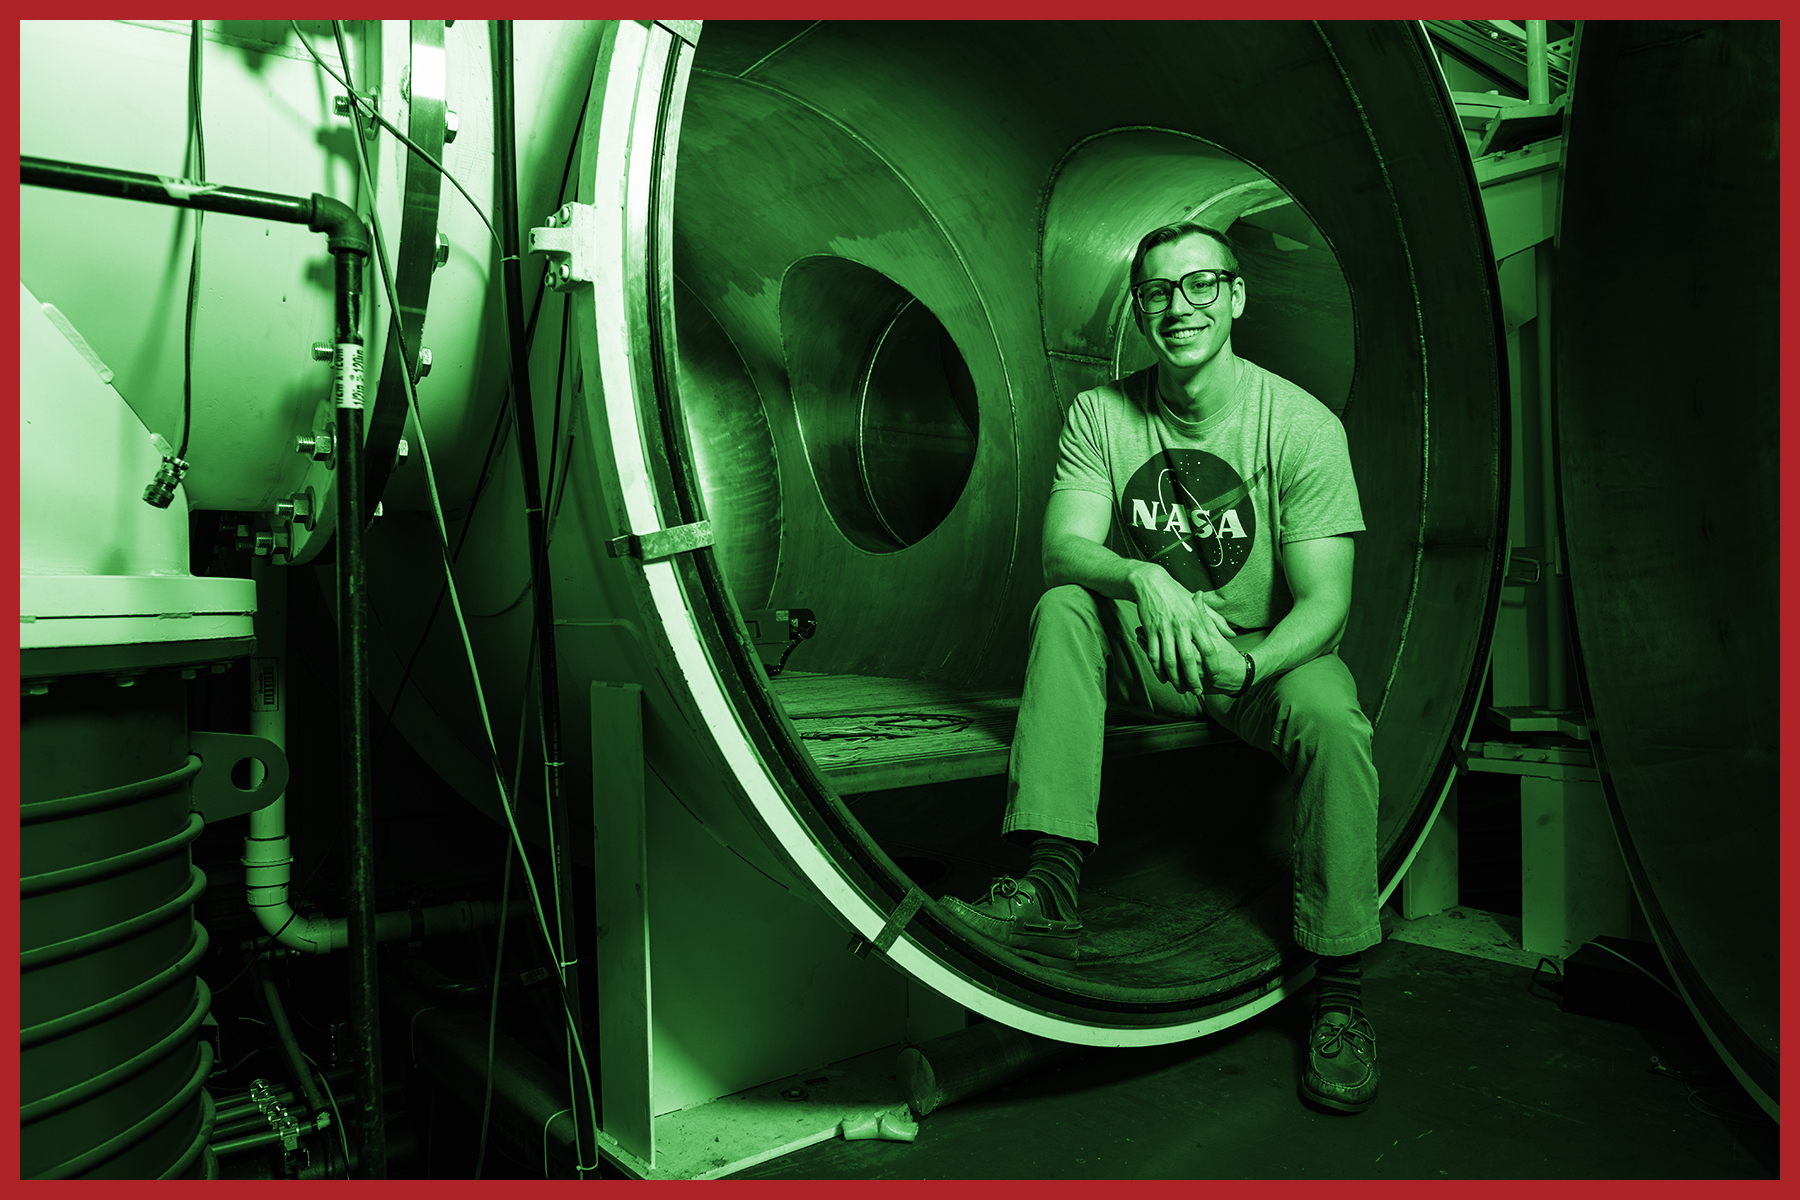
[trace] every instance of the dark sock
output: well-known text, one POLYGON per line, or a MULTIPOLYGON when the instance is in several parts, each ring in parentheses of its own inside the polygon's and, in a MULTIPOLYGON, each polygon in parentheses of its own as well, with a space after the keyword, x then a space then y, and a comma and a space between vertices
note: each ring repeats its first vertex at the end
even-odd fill
POLYGON ((1052 835, 1040 835, 1031 842, 1029 865, 1024 878, 1035 883, 1046 915, 1056 920, 1072 921, 1076 919, 1078 882, 1083 853, 1080 843, 1052 835))
POLYGON ((1320 1011, 1333 1009, 1347 1013, 1361 1007, 1361 975, 1360 952, 1342 956, 1319 956, 1315 979, 1317 1007, 1320 1011))

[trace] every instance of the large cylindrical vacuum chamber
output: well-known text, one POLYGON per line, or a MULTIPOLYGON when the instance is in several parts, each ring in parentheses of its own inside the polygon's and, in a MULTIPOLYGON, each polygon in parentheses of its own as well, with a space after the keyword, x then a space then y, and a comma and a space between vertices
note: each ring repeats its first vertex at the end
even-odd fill
MULTIPOLYGON (((1369 532, 1358 537, 1356 597, 1343 649, 1377 733, 1381 888, 1392 889, 1444 792, 1476 701, 1504 545, 1506 392, 1491 257, 1466 149, 1423 33, 1405 24, 767 24, 621 25, 604 30, 586 109, 587 66, 566 55, 519 68, 569 107, 534 114, 544 135, 522 166, 525 218, 544 222, 571 137, 581 148, 567 187, 577 247, 565 354, 555 354, 562 299, 547 299, 532 361, 547 480, 570 778, 585 769, 589 681, 643 684, 649 773, 741 858, 824 906, 913 978, 994 1019, 1075 1042, 1163 1043, 1229 1024, 1274 1001, 1308 961, 1288 944, 1281 868, 1219 889, 1154 951, 1060 973, 980 947, 907 897, 914 885, 816 766, 758 662, 739 611, 811 607, 821 629, 792 662, 805 671, 1006 689, 1020 682, 1029 611, 1042 589, 1038 544, 1063 408, 1079 390, 1143 362, 1123 301, 1129 248, 1148 227, 1185 217, 1230 229, 1243 245, 1251 308, 1239 328, 1239 352, 1310 389, 1345 420, 1369 532), (711 520, 713 546, 663 556, 654 533, 711 520)), ((394 507, 372 534, 379 698, 427 760, 474 802, 495 811, 495 776, 426 517, 394 507)), ((492 725, 510 770, 528 682, 531 617, 510 447, 495 454, 477 501, 474 435, 444 501, 469 527, 459 562, 492 725)), ((1105 820, 1124 831, 1235 797, 1196 789, 1105 820)), ((498 389, 477 389, 453 419, 464 430, 494 430, 498 389)), ((994 779, 979 820, 997 829, 1005 788, 994 779)), ((452 91, 463 51, 446 41, 452 91)))

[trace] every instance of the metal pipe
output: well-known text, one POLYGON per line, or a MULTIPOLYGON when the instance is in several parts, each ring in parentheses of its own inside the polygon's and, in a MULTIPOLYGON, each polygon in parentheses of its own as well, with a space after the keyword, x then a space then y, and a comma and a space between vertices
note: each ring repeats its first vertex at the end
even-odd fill
POLYGON ((21 183, 144 202, 163 204, 288 223, 307 224, 313 219, 312 201, 308 198, 171 178, 157 175, 21 155, 21 183))
POLYGON ((293 1078, 299 1086, 309 1111, 316 1113, 326 1110, 326 1098, 304 1057, 267 964, 259 959, 251 966, 258 984, 257 995, 293 1078))
MULTIPOLYGON (((210 1138, 215 1153, 224 1154, 274 1143, 282 1136, 269 1125, 263 1110, 246 1100, 229 1108, 220 1108, 210 1138)), ((310 1109, 289 1087, 270 1091, 268 1102, 281 1105, 305 1125, 307 1133, 318 1132, 316 1124, 321 1115, 331 1112, 328 1104, 316 1110, 310 1109)), ((352 1079, 353 1070, 345 1066, 321 1074, 327 1081, 341 1084, 352 1079)), ((384 1081, 384 1093, 389 1101, 398 1101, 404 1086, 400 1080, 384 1081)), ((324 1129, 331 1144, 338 1142, 338 1132, 327 1125, 324 1129)))
MULTIPOLYGON (((498 1032, 494 1039, 491 1078, 493 1097, 492 1129, 522 1161, 537 1162, 540 1156, 572 1170, 580 1161, 576 1144, 578 1126, 573 1120, 567 1081, 558 1077, 558 1071, 505 1034, 498 1032)), ((412 1030, 420 1068, 478 1114, 482 1109, 489 1079, 487 1018, 482 1014, 440 1007, 391 977, 383 994, 412 1030)))
POLYGON ((355 1129, 360 1174, 378 1180, 386 1177, 375 934, 374 836, 369 739, 366 568, 363 549, 364 523, 362 461, 364 402, 363 344, 360 329, 360 275, 368 253, 334 246, 336 342, 333 363, 338 465, 336 551, 338 586, 341 775, 347 806, 351 1025, 357 1053, 355 1129))
MULTIPOLYGON (((245 1093, 234 1093, 227 1100, 219 1102, 217 1110, 217 1123, 221 1128, 244 1117, 260 1114, 260 1107, 245 1093)), ((328 1084, 341 1085, 351 1080, 352 1070, 348 1067, 338 1067, 320 1073, 320 1077, 328 1084)), ((297 1093, 290 1087, 284 1085, 271 1088, 268 1095, 273 1102, 289 1105, 296 1101, 297 1093)))
POLYGON ((21 156, 21 183, 111 197, 304 225, 315 232, 327 233, 331 251, 369 254, 368 233, 352 208, 333 198, 317 193, 302 197, 29 156, 21 156))
POLYGON ((1554 366, 1551 312, 1555 250, 1549 240, 1538 245, 1535 262, 1537 299, 1536 344, 1543 546, 1550 569, 1544 572, 1542 594, 1545 610, 1545 707, 1561 710, 1568 707, 1568 644, 1565 603, 1566 569, 1562 547, 1562 527, 1560 518, 1554 414, 1554 366))
MULTIPOLYGON (((347 943, 346 922, 319 915, 308 916, 295 913, 289 895, 293 858, 286 828, 286 792, 263 808, 251 812, 243 859, 247 903, 267 934, 285 946, 308 953, 324 953, 347 943)), ((258 664, 249 730, 285 749, 287 700, 286 617, 287 570, 277 569, 267 557, 255 558, 251 570, 257 589, 257 611, 254 617, 258 664)))
POLYGON ((597 1166, 592 1100, 578 1065, 582 1010, 576 952, 571 948, 575 930, 574 885, 567 799, 561 787, 560 710, 551 577, 540 480, 519 259, 519 223, 514 121, 513 42, 511 21, 496 21, 494 38, 495 172, 499 227, 502 241, 505 303, 510 340, 514 410, 526 506, 538 659, 539 701, 545 761, 546 794, 557 897, 557 943, 554 950, 563 978, 563 999, 572 1017, 568 1038, 569 1069, 581 1163, 597 1166))
POLYGON ((1531 105, 1547 105, 1551 101, 1549 80, 1547 20, 1526 20, 1527 38, 1528 100, 1531 105))

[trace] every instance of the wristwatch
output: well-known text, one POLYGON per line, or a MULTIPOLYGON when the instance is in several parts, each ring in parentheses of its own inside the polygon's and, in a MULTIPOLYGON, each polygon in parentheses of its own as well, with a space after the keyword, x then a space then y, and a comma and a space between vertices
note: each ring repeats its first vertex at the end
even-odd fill
POLYGON ((1253 684, 1255 676, 1255 661, 1249 652, 1242 652, 1245 664, 1245 673, 1244 678, 1238 689, 1233 692, 1225 694, 1234 698, 1243 696, 1253 684))

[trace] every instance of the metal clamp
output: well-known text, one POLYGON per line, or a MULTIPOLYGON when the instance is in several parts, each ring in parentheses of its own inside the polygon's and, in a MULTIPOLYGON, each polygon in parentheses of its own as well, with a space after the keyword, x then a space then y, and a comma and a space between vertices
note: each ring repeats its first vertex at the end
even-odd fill
POLYGON ((714 537, 710 520, 706 519, 690 524, 642 534, 627 534, 610 540, 607 544, 609 556, 638 558, 647 563, 666 559, 680 553, 688 552, 714 545, 714 537))
POLYGON ((531 253, 542 254, 548 258, 547 281, 554 290, 566 291, 580 284, 590 284, 594 281, 597 256, 595 242, 595 207, 574 202, 565 204, 547 219, 546 226, 532 228, 528 233, 528 248, 531 253))
POLYGON ((268 1079, 259 1079, 254 1082, 249 1097, 256 1106, 274 1134, 279 1138, 285 1151, 292 1152, 298 1148, 299 1138, 311 1129, 278 1100, 268 1079))
POLYGON ((1543 576, 1543 563, 1539 557, 1541 550, 1535 547, 1509 548, 1505 574, 1501 586, 1532 586, 1540 583, 1543 576))
POLYGON ((848 947, 859 959, 866 959, 871 950, 884 957, 926 901, 926 895, 916 886, 910 888, 890 913, 883 927, 872 943, 861 936, 854 937, 848 947))

